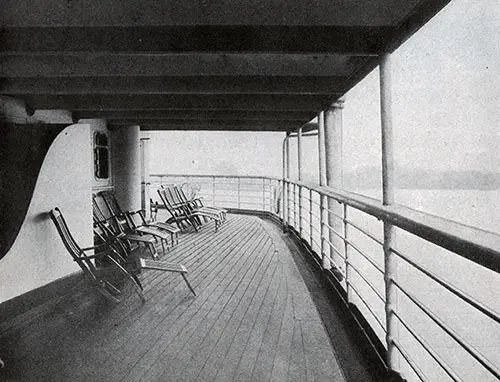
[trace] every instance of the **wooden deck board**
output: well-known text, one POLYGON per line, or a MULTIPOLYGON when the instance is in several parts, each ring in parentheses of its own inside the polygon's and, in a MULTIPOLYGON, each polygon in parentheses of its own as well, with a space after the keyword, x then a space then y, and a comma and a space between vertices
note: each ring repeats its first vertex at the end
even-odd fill
POLYGON ((124 300, 118 306, 107 302, 85 283, 76 283, 71 294, 57 302, 52 301, 46 310, 39 309, 0 325, 0 354, 7 364, 0 374, 1 380, 102 381, 217 381, 250 380, 258 381, 345 380, 320 317, 299 272, 279 234, 270 232, 269 227, 258 218, 230 214, 226 223, 215 233, 211 224, 205 224, 199 232, 181 233, 180 243, 161 257, 166 261, 182 263, 189 271, 187 276, 197 292, 197 297, 192 296, 179 274, 145 269, 140 275, 147 300, 144 304, 133 293, 124 293, 124 300))

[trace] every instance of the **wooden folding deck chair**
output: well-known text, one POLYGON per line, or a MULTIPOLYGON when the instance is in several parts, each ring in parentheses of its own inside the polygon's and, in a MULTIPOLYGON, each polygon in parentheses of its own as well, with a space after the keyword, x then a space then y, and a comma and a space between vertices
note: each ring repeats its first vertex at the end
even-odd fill
POLYGON ((93 195, 93 214, 94 228, 99 226, 106 231, 112 232, 113 236, 119 237, 126 241, 130 245, 133 243, 139 246, 144 245, 150 252, 154 260, 158 259, 158 254, 155 245, 156 241, 155 237, 149 234, 136 234, 125 231, 124 226, 129 223, 123 217, 117 217, 113 215, 107 216, 105 215, 99 205, 96 195, 93 195))
POLYGON ((196 295, 195 291, 187 279, 186 275, 188 271, 183 265, 179 264, 147 260, 139 257, 138 267, 131 269, 130 264, 127 260, 129 254, 121 252, 120 248, 124 248, 119 237, 107 237, 108 231, 102 231, 102 238, 105 242, 101 245, 84 248, 79 246, 72 235, 61 211, 57 207, 48 212, 66 248, 74 260, 81 268, 85 275, 96 289, 105 297, 111 301, 119 303, 121 291, 117 288, 124 280, 131 283, 134 290, 144 302, 143 287, 134 271, 139 271, 142 269, 149 269, 180 273, 192 293, 196 295), (87 255, 86 251, 94 251, 94 254, 87 255), (108 266, 99 266, 104 264, 108 266))
POLYGON ((108 209, 111 215, 120 220, 125 228, 134 231, 147 234, 150 234, 161 239, 163 246, 163 239, 168 244, 167 236, 164 235, 169 234, 173 246, 178 243, 178 233, 180 232, 179 228, 171 224, 158 222, 154 222, 148 223, 145 218, 144 212, 142 209, 135 211, 124 211, 120 206, 114 194, 109 191, 102 191, 97 194, 98 197, 102 198, 108 209), (138 217, 139 221, 135 218, 138 217))
POLYGON ((161 187, 167 191, 170 197, 170 200, 177 205, 183 207, 187 211, 189 215, 194 216, 197 222, 201 225, 202 220, 206 221, 209 219, 213 219, 216 223, 216 228, 221 225, 224 219, 223 214, 219 211, 212 209, 195 207, 194 204, 186 200, 181 197, 179 191, 179 187, 175 185, 162 185, 161 187))
POLYGON ((180 229, 184 229, 187 223, 188 224, 192 225, 197 232, 199 227, 202 223, 202 220, 213 220, 215 224, 215 230, 217 231, 222 221, 220 216, 215 213, 211 213, 203 211, 193 211, 183 202, 179 200, 173 187, 174 186, 162 186, 158 191, 159 196, 168 212, 170 213, 171 217, 167 222, 172 221, 176 223, 180 229))
POLYGON ((213 214, 217 214, 220 218, 223 223, 226 220, 227 210, 223 208, 212 206, 204 206, 201 198, 194 198, 190 199, 186 196, 182 186, 177 186, 172 186, 176 192, 181 203, 185 203, 192 211, 201 211, 213 214))

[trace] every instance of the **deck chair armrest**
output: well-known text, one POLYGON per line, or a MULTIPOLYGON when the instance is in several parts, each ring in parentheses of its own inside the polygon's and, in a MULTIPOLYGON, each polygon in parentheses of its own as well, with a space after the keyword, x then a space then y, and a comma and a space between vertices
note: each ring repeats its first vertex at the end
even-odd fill
POLYGON ((102 244, 101 244, 89 247, 82 248, 81 247, 82 251, 87 251, 92 250, 99 249, 107 247, 109 247, 109 245, 108 243, 104 243, 102 244))
POLYGON ((79 255, 81 256, 77 259, 73 259, 74 261, 78 261, 83 259, 87 260, 99 258, 105 257, 109 257, 109 255, 105 253, 100 252, 99 254, 89 255, 79 255))

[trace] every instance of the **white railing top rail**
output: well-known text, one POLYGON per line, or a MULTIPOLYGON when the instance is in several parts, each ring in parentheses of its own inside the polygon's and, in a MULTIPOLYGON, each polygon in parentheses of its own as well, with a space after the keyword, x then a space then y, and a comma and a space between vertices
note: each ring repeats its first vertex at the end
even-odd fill
POLYGON ((281 180, 280 178, 268 176, 246 175, 210 175, 204 174, 200 175, 192 174, 150 174, 150 177, 168 177, 179 178, 183 177, 190 178, 224 178, 233 179, 238 178, 257 179, 277 180, 281 180))
MULTIPOLYGON (((413 234, 496 272, 500 274, 500 235, 453 221, 397 204, 391 205, 383 205, 381 201, 370 197, 347 191, 290 179, 284 179, 287 182, 310 189, 320 194, 327 196, 347 205, 377 218, 413 234)), ((281 178, 268 176, 240 175, 210 175, 204 174, 200 175, 188 174, 150 174, 151 177, 219 178, 233 179, 237 178, 262 179, 281 181, 281 178)))
POLYGON ((286 179, 287 182, 308 188, 391 224, 459 255, 496 272, 500 274, 500 235, 453 221, 397 204, 387 206, 382 204, 379 200, 351 192, 313 184, 286 179))

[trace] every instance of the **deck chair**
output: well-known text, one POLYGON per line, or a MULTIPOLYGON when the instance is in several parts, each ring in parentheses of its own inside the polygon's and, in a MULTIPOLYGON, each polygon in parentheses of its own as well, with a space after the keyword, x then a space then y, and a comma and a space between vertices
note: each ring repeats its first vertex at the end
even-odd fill
POLYGON ((75 241, 60 210, 56 207, 49 212, 50 216, 66 248, 74 260, 80 267, 93 286, 105 297, 109 300, 115 302, 119 302, 121 292, 118 288, 117 282, 123 281, 123 279, 130 281, 136 293, 144 300, 142 292, 143 288, 136 276, 135 276, 124 267, 125 263, 125 259, 110 246, 103 244, 97 246, 82 248, 75 241), (103 268, 98 268, 96 261, 100 264, 107 264, 110 266, 103 268), (85 253, 88 251, 95 251, 95 253, 89 255, 85 253))
POLYGON ((141 258, 138 259, 138 267, 131 269, 130 264, 126 260, 130 255, 121 251, 124 247, 120 237, 112 236, 111 238, 107 236, 111 231, 103 231, 99 233, 104 243, 97 246, 82 248, 78 245, 72 235, 61 211, 57 207, 48 212, 66 248, 74 260, 81 268, 94 287, 105 297, 112 302, 119 302, 121 292, 118 288, 119 282, 124 280, 129 281, 132 285, 134 290, 144 302, 143 287, 135 273, 143 269, 149 269, 180 273, 192 293, 196 296, 196 293, 186 277, 188 271, 183 265, 179 264, 148 260, 141 258), (95 251, 94 255, 87 255, 86 251, 95 251), (106 267, 101 267, 97 264, 106 264, 106 267))
POLYGON ((175 222, 180 229, 184 229, 187 224, 192 225, 197 232, 200 225, 201 225, 203 220, 213 220, 215 224, 215 229, 217 232, 222 220, 217 214, 200 211, 192 211, 184 202, 180 202, 172 186, 162 186, 162 188, 158 189, 158 193, 165 207, 171 216, 170 220, 175 222))
POLYGON ((204 206, 202 200, 199 198, 194 198, 190 199, 186 196, 182 186, 173 186, 176 192, 180 201, 186 204, 191 210, 196 211, 204 211, 208 213, 214 213, 220 216, 222 222, 226 221, 227 210, 219 207, 209 206, 204 206))
MULTIPOLYGON (((96 195, 103 199, 111 215, 112 215, 121 222, 122 226, 129 230, 141 233, 149 234, 159 238, 163 247, 163 240, 168 244, 168 236, 169 234, 173 246, 178 243, 178 233, 180 232, 179 228, 171 224, 156 222, 148 223, 145 218, 144 212, 143 210, 131 211, 124 211, 120 206, 114 194, 109 191, 102 191, 96 195)), ((163 249, 165 251, 164 246, 163 249)))
POLYGON ((124 229, 124 225, 128 223, 122 219, 124 218, 111 215, 106 216, 99 205, 97 196, 93 194, 93 213, 94 229, 99 228, 104 231, 111 232, 114 236, 119 237, 125 241, 130 248, 133 243, 139 246, 143 245, 148 250, 155 261, 159 258, 158 253, 155 246, 156 240, 154 236, 146 234, 136 234, 128 232, 124 229))
POLYGON ((215 219, 216 225, 220 226, 224 220, 223 215, 221 211, 217 211, 213 209, 203 208, 197 207, 192 203, 186 200, 181 197, 179 191, 179 187, 175 185, 162 185, 161 187, 167 190, 169 194, 171 199, 175 204, 183 207, 190 215, 195 217, 196 220, 200 225, 202 221, 206 221, 210 219, 215 219))

